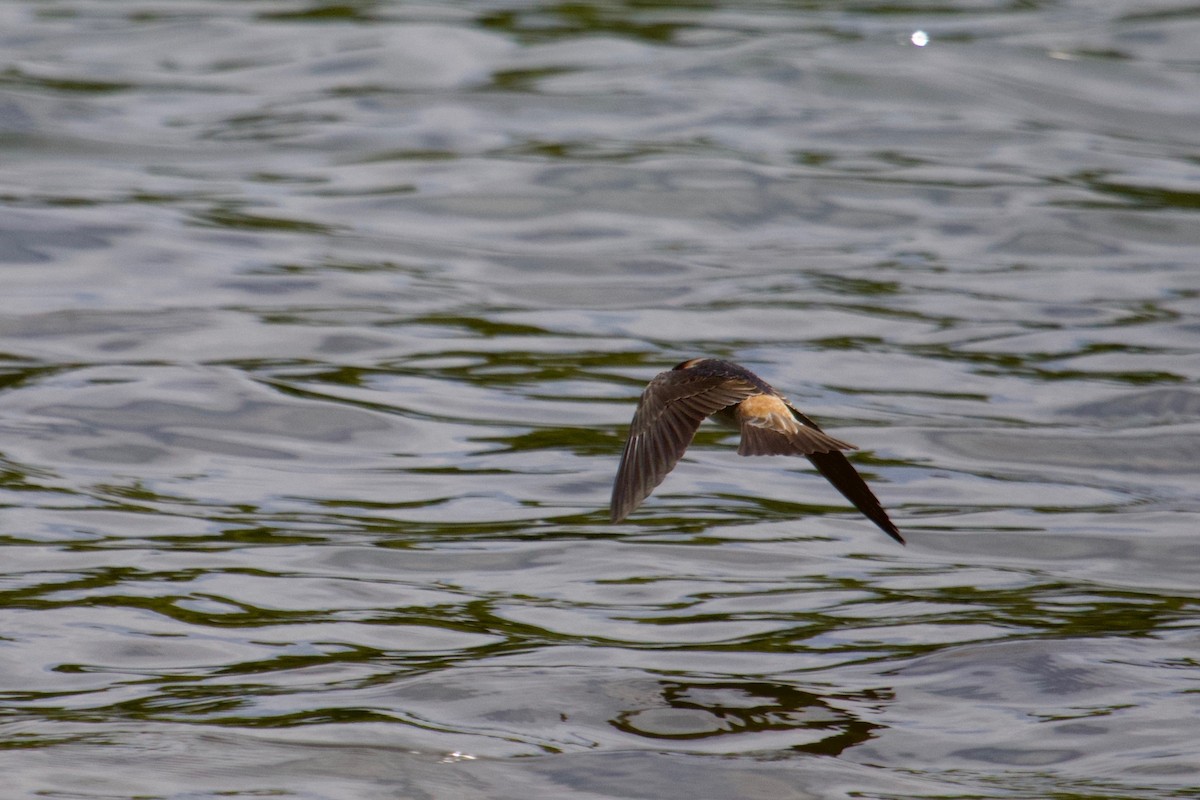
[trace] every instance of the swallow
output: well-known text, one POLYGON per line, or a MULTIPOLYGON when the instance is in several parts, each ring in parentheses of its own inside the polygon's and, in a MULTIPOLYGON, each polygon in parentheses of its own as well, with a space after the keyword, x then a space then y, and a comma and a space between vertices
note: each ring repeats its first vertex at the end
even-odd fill
POLYGON ((900 544, 906 542, 875 495, 842 452, 858 448, 829 435, 765 381, 746 368, 732 362, 710 358, 693 358, 657 375, 644 390, 638 402, 614 482, 610 508, 612 523, 620 522, 645 500, 680 460, 702 422, 708 417, 740 430, 739 456, 802 455, 867 518, 900 544))

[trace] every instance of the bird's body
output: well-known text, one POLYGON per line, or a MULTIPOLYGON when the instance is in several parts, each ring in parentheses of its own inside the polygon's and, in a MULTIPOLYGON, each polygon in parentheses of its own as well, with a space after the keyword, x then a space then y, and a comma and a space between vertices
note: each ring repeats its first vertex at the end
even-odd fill
POLYGON ((688 360, 656 376, 642 394, 632 422, 614 485, 610 510, 613 522, 621 521, 647 498, 679 461, 704 418, 710 417, 741 431, 739 455, 803 455, 864 515, 895 540, 903 544, 904 539, 868 486, 841 451, 857 448, 828 434, 761 378, 738 364, 717 359, 701 358, 688 360))

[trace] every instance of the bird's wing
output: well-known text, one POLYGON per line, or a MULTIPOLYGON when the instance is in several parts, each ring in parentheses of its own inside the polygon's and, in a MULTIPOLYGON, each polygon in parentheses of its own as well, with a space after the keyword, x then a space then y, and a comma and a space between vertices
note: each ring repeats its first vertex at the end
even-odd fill
POLYGON ((610 510, 613 523, 622 520, 645 499, 679 461, 703 420, 715 412, 738 403, 759 391, 754 385, 737 377, 677 368, 661 373, 652 380, 640 398, 623 452, 613 488, 610 510))
POLYGON ((808 459, 824 477, 850 501, 858 510, 892 538, 902 544, 906 543, 896 525, 892 522, 880 502, 863 479, 843 453, 836 451, 808 454, 808 459))
POLYGON ((763 394, 748 399, 737 407, 736 417, 742 435, 738 453, 744 456, 775 455, 805 455, 856 449, 854 445, 844 442, 825 433, 810 420, 798 412, 785 400, 777 395, 763 394))
POLYGON ((857 449, 852 445, 825 434, 814 422, 782 398, 764 395, 741 404, 738 411, 741 434, 740 455, 802 455, 807 457, 820 473, 864 515, 895 540, 904 545, 904 539, 870 488, 841 451, 857 449))

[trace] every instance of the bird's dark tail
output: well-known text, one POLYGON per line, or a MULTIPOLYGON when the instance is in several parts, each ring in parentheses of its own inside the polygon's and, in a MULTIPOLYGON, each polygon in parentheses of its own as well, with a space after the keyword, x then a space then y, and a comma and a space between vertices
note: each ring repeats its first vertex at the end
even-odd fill
POLYGON ((813 453, 807 456, 810 461, 823 476, 849 500, 858 510, 892 538, 902 544, 906 544, 904 539, 874 494, 843 453, 836 451, 813 453))

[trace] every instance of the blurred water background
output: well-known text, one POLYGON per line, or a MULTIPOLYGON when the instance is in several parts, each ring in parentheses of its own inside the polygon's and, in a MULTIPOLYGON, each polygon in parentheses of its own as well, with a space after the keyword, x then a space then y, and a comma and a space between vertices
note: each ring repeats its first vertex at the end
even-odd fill
POLYGON ((420 798, 449 799, 1194 798, 1200 778, 1200 7, 1180 0, 908 2, 404 2, 8 0, 0 8, 0 759, 8 798, 420 798), (625 525, 606 524, 608 491, 636 395, 655 372, 697 354, 732 358, 756 370, 837 435, 864 447, 855 459, 910 540, 903 549, 863 520, 800 459, 738 459, 733 436, 706 428, 678 470, 625 525))

